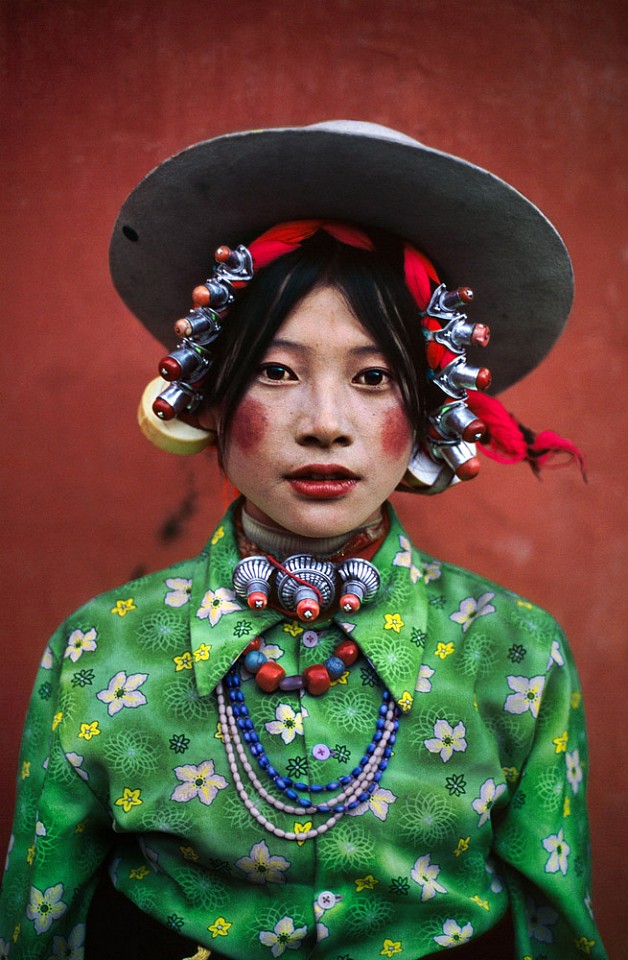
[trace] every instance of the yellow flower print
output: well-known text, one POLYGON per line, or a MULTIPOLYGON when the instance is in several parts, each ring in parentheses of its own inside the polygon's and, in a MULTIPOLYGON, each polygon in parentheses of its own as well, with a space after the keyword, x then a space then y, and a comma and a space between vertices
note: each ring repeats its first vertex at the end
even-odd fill
POLYGON ((145 864, 137 868, 132 869, 129 873, 129 878, 134 879, 141 880, 148 876, 150 872, 145 864))
MULTIPOLYGON (((306 833, 314 828, 311 820, 303 824, 296 822, 294 824, 294 832, 296 835, 306 833)), ((303 846, 305 839, 301 840, 296 840, 298 846, 303 846)))
POLYGON ((207 929, 212 933, 212 937, 213 939, 219 936, 227 936, 232 923, 227 921, 224 917, 218 917, 211 926, 210 924, 207 929))
POLYGON ((210 652, 212 648, 209 644, 201 643, 197 649, 193 651, 194 661, 196 662, 209 660, 210 656, 210 652))
POLYGON ((22 780, 26 779, 30 777, 31 769, 31 761, 24 761, 22 765, 21 774, 21 778, 22 780))
POLYGON ((183 670, 191 670, 193 667, 193 662, 192 655, 188 650, 181 655, 173 657, 173 661, 175 664, 175 672, 179 672, 183 670))
POLYGON ((506 767, 502 768, 504 775, 506 780, 511 783, 515 783, 518 779, 520 774, 518 768, 514 767, 506 767))
POLYGON ((387 612, 384 616, 385 624, 383 629, 392 630, 398 634, 405 624, 399 613, 391 614, 387 612))
POLYGON ((434 652, 441 660, 445 660, 447 656, 453 654, 455 648, 453 643, 451 642, 448 643, 438 642, 436 650, 434 652))
POLYGON ((225 535, 224 526, 220 525, 215 531, 211 538, 211 545, 213 546, 217 544, 225 535))
POLYGON ((488 901, 482 899, 477 895, 470 898, 473 902, 477 903, 480 907, 487 911, 491 910, 488 901))
POLYGON ((21 932, 21 925, 17 924, 13 931, 12 938, 12 939, 15 944, 18 940, 20 936, 21 932))
POLYGON ((115 805, 122 806, 125 813, 129 813, 133 807, 141 805, 143 802, 141 799, 141 790, 139 789, 133 790, 127 787, 124 790, 123 795, 115 801, 115 805))
POLYGON ((456 849, 453 851, 455 856, 458 857, 462 854, 468 851, 470 843, 470 836, 459 839, 456 849))
POLYGON ((571 815, 571 800, 569 796, 566 796, 564 800, 563 811, 563 817, 566 818, 571 815))
POLYGON ((349 671, 345 671, 340 677, 336 679, 331 681, 330 686, 335 686, 339 684, 342 685, 347 685, 349 676, 349 671))
POLYGON ((361 892, 364 890, 369 890, 374 889, 375 885, 380 882, 371 873, 362 878, 358 878, 354 881, 357 893, 361 892))
POLYGON ((409 712, 412 706, 413 702, 413 698, 409 691, 404 691, 402 697, 397 700, 397 704, 401 710, 405 713, 409 712))
POLYGON ((117 614, 121 617, 124 617, 129 611, 137 609, 133 598, 129 598, 125 600, 117 600, 115 606, 109 611, 113 614, 117 614))
POLYGON ((580 706, 582 698, 580 691, 575 691, 571 693, 570 702, 572 709, 576 709, 580 706))
POLYGON ((402 945, 400 941, 393 941, 389 939, 385 939, 383 943, 383 948, 380 952, 380 955, 391 959, 394 955, 402 952, 402 945))
POLYGON ((31 865, 33 864, 35 857, 35 853, 36 853, 34 844, 28 848, 26 859, 28 864, 31 865))
POLYGON ((60 711, 53 715, 52 727, 53 732, 59 725, 63 720, 63 713, 64 712, 60 711))
POLYGON ((533 609, 533 607, 531 603, 520 599, 518 600, 517 601, 517 606, 522 607, 528 609, 533 609))
POLYGON ((596 941, 592 940, 588 940, 584 935, 578 939, 574 941, 577 949, 586 955, 590 955, 591 950, 595 945, 596 941))
POLYGON ((78 834, 82 833, 85 829, 88 822, 89 818, 85 818, 76 825, 74 832, 78 834))
POLYGON ((217 721, 216 726, 216 731, 213 738, 220 740, 224 743, 224 735, 220 721, 217 721))
POLYGON ((184 858, 189 861, 199 861, 199 855, 192 846, 180 846, 179 848, 184 858))
POLYGON ((100 735, 101 731, 99 728, 99 721, 96 720, 90 723, 81 723, 80 730, 78 737, 89 741, 94 737, 100 735))
POLYGON ((568 733, 566 729, 559 737, 553 738, 552 742, 555 746, 555 753, 558 754, 562 752, 566 752, 566 750, 568 739, 568 733))
POLYGON ((294 638, 304 632, 304 628, 300 626, 296 620, 294 620, 290 623, 284 624, 283 631, 289 634, 294 638))

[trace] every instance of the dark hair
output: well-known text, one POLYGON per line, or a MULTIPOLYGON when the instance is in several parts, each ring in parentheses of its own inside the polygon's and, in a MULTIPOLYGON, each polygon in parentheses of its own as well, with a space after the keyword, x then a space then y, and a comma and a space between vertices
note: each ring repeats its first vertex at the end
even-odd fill
POLYGON ((277 259, 261 270, 237 298, 224 321, 222 333, 218 341, 212 373, 209 377, 206 403, 219 408, 221 415, 220 449, 223 450, 233 416, 269 344, 286 317, 310 291, 319 286, 331 286, 340 291, 351 311, 380 347, 397 377, 405 408, 415 432, 415 449, 422 443, 426 430, 425 402, 427 366, 424 342, 416 303, 405 284, 401 243, 389 235, 370 235, 376 245, 376 251, 363 250, 338 241, 324 231, 319 231, 295 250, 277 259))

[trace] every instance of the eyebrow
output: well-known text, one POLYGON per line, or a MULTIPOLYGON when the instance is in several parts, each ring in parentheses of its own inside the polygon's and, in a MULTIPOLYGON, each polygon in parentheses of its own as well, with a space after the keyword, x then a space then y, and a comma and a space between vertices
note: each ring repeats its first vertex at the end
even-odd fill
MULTIPOLYGON (((309 348, 308 344, 280 338, 270 342, 267 347, 267 351, 272 350, 277 348, 290 350, 299 353, 306 353, 309 348)), ((383 350, 376 344, 363 344, 365 345, 356 346, 347 350, 347 354, 355 356, 384 356, 383 350)))

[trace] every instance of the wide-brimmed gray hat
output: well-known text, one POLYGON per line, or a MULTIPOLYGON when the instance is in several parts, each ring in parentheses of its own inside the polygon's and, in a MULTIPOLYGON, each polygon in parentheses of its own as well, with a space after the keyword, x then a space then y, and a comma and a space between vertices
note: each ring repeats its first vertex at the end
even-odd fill
MULTIPOLYGON (((246 244, 279 221, 323 217, 387 230, 422 250, 432 261, 447 286, 467 285, 475 291, 475 302, 469 311, 470 319, 491 326, 490 364, 495 394, 523 377, 540 362, 562 332, 572 303, 573 281, 570 258, 558 233, 537 207, 498 177, 466 161, 431 148, 386 126, 356 121, 333 121, 304 127, 257 130, 230 134, 193 145, 162 163, 142 180, 124 203, 114 229, 110 251, 111 273, 119 294, 136 316, 168 349, 174 344, 173 323, 191 308, 191 290, 210 275, 217 246, 246 244)), ((485 363, 486 359, 469 351, 470 362, 485 363)))

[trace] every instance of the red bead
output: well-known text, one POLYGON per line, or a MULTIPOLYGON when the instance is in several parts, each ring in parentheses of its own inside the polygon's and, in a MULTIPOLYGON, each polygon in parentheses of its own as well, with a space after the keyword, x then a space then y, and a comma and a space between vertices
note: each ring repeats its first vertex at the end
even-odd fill
POLYGON ((478 390, 483 390, 487 389, 490 385, 492 380, 490 371, 486 368, 480 368, 476 378, 476 386, 478 390))
POLYGON ((309 693, 314 696, 318 696, 326 693, 330 686, 331 682, 328 671, 323 664, 316 664, 306 668, 303 673, 303 677, 306 688, 309 693))
POLYGON ((316 600, 306 597, 297 604, 296 611, 298 618, 302 621, 306 621, 315 620, 318 616, 320 612, 320 607, 316 600))
POLYGON ((474 442, 480 440, 486 431, 485 424, 477 418, 468 423, 462 433, 462 439, 468 442, 474 442))
POLYGON ((267 595, 260 591, 253 591, 248 595, 247 602, 249 607, 254 610, 258 610, 266 608, 268 600, 267 595))
POLYGON ((472 331, 471 340, 472 345, 481 347, 485 347, 488 345, 490 338, 490 328, 484 324, 475 324, 472 331))
POLYGON ((166 356, 160 361, 159 368, 160 375, 167 381, 176 381, 181 377, 182 373, 181 367, 178 361, 171 356, 166 356))
POLYGON ((192 299, 194 304, 198 306, 208 306, 210 302, 210 292, 205 285, 198 285, 192 292, 192 299))
POLYGON ((335 649, 335 655, 341 659, 346 666, 351 666, 357 659, 359 655, 359 649, 356 643, 350 640, 344 640, 339 643, 335 649))
POLYGON ((480 467, 480 460, 476 457, 472 457, 461 465, 456 471, 456 476, 462 481, 466 481, 474 478, 479 473, 480 467))
POLYGON ((215 252, 215 258, 216 262, 221 263, 225 262, 228 260, 232 253, 231 249, 226 245, 220 245, 215 252))
POLYGON ((258 637, 251 640, 243 652, 242 656, 245 656, 248 652, 255 651, 259 650, 261 645, 261 639, 262 638, 258 637))
POLYGON ((271 693, 275 691, 279 686, 280 681, 285 677, 285 670, 278 664, 274 661, 268 659, 258 670, 255 675, 255 679, 258 685, 264 692, 271 693))
POLYGON ((152 408, 156 416, 165 421, 169 421, 175 417, 175 409, 166 401, 161 397, 157 397, 153 403, 152 408))
POLYGON ((359 610, 361 605, 358 597, 354 594, 348 594, 341 596, 339 603, 341 610, 346 613, 355 613, 359 610))

